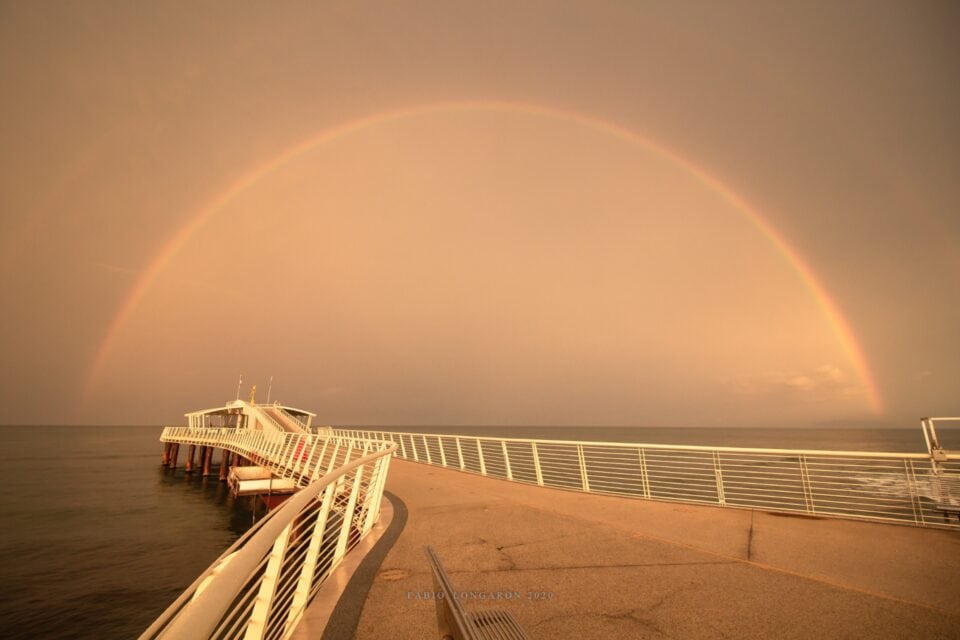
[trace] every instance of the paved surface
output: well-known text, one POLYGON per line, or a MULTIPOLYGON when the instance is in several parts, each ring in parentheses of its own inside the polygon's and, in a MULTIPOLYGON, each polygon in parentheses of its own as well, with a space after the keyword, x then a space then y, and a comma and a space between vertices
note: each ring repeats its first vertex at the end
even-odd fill
POLYGON ((468 607, 496 606, 510 610, 532 638, 898 638, 960 638, 960 533, 926 529, 614 498, 520 485, 394 459, 386 487, 407 506, 407 523, 373 576, 356 631, 355 638, 437 638, 435 604, 428 597, 433 585, 422 546, 433 545, 457 589, 464 592, 468 607))

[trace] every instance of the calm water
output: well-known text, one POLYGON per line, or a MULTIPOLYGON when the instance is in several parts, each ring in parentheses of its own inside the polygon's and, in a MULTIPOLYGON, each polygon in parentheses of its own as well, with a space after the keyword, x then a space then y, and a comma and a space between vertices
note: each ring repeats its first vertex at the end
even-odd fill
POLYGON ((6 446, 0 453, 3 473, 0 566, 6 583, 0 605, 0 635, 6 638, 128 638, 138 636, 195 578, 253 523, 249 498, 233 499, 216 477, 187 479, 181 468, 175 474, 160 468, 160 430, 156 427, 1 427, 6 446))
MULTIPOLYGON (((181 468, 174 474, 160 467, 159 427, 0 427, 7 443, 0 455, 3 470, 0 563, 6 584, 0 604, 0 633, 6 638, 135 638, 213 561, 254 521, 250 498, 234 500, 217 478, 187 478, 181 468)), ((915 452, 925 451, 920 428, 871 430, 851 429, 686 429, 668 428, 423 427, 396 429, 423 432, 514 437, 729 446, 915 452)))

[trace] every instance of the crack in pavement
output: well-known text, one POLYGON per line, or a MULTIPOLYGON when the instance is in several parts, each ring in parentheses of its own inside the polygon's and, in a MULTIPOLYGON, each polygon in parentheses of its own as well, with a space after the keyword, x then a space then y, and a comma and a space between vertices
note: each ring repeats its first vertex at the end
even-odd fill
POLYGON ((616 621, 624 621, 633 623, 664 638, 669 639, 673 637, 663 630, 656 621, 643 615, 644 610, 638 608, 616 613, 590 612, 575 614, 560 614, 543 619, 531 625, 530 629, 534 629, 552 623, 565 620, 591 617, 616 621))

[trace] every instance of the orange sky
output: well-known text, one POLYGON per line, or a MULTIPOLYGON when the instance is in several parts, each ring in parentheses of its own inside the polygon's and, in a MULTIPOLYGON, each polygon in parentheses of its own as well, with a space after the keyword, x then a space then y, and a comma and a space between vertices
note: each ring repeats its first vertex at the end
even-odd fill
POLYGON ((0 90, 6 142, 0 149, 0 279, 4 300, 0 423, 157 423, 233 397, 240 372, 263 393, 274 375, 274 397, 319 412, 321 422, 339 424, 912 425, 920 415, 958 413, 955 380, 960 380, 957 137, 956 47, 936 10, 898 6, 778 9, 639 9, 630 4, 517 5, 497 10, 445 4, 414 9, 319 7, 304 3, 272 12, 251 6, 116 8, 17 5, 0 9, 0 90))

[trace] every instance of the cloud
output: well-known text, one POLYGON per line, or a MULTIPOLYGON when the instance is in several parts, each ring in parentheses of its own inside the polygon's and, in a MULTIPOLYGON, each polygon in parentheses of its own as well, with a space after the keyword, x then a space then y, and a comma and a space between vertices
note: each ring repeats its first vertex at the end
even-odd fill
POLYGON ((817 403, 861 397, 865 391, 862 385, 837 366, 830 364, 825 364, 808 371, 774 372, 743 376, 727 381, 727 386, 737 395, 796 402, 817 403))

